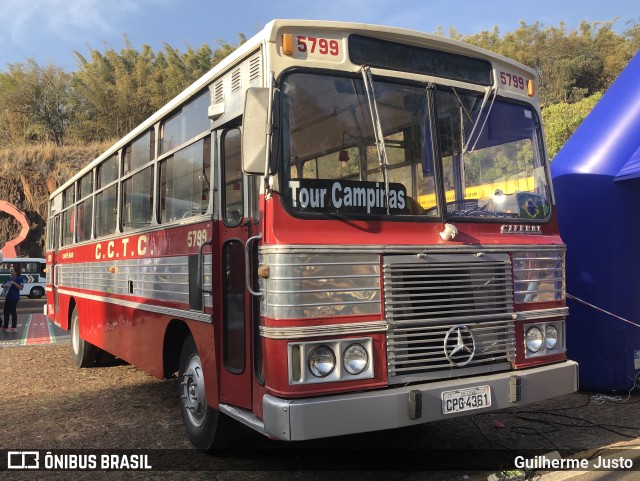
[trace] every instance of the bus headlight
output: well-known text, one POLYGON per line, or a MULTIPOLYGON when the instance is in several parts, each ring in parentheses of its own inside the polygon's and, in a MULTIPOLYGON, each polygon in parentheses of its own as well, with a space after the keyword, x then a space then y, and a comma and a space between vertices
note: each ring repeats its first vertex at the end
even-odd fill
POLYGON ((565 321, 560 319, 544 322, 527 323, 523 325, 524 334, 525 354, 525 358, 537 358, 565 353, 565 321))
POLYGON ((358 375, 364 371, 368 364, 368 354, 365 348, 359 344, 352 344, 343 352, 343 362, 344 368, 349 374, 358 375))
POLYGON ((313 349, 310 353, 308 359, 308 366, 311 373, 315 376, 321 378, 327 377, 328 375, 332 373, 335 368, 336 362, 336 358, 334 353, 328 346, 320 345, 313 349))
POLYGON ((532 327, 527 330, 526 335, 526 346, 529 351, 534 353, 538 352, 541 348, 543 343, 543 335, 541 330, 537 327, 532 327))
POLYGON ((558 342, 558 331, 554 325, 547 325, 545 332, 545 347, 550 350, 555 348, 558 342))
POLYGON ((288 376, 290 385, 326 383, 363 380, 374 378, 374 346, 371 336, 361 338, 326 339, 318 341, 296 341, 287 343, 288 359, 288 376))

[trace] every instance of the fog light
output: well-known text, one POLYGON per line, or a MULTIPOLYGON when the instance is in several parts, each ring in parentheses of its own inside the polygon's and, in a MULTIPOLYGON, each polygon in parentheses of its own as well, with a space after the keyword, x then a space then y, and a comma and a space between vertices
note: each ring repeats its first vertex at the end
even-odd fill
POLYGON ((547 349, 551 350, 555 348, 557 344, 558 340, 558 332, 555 326, 551 325, 548 325, 545 330, 545 345, 547 349))
POLYGON ((534 353, 539 351, 541 349, 543 342, 543 335, 541 330, 537 327, 532 327, 526 331, 526 346, 528 350, 534 353))
POLYGON ((343 352, 343 364, 346 371, 352 375, 357 375, 363 372, 367 368, 369 357, 365 348, 359 344, 352 344, 343 352))
POLYGON ((332 373, 335 368, 336 360, 335 354, 328 346, 320 345, 312 350, 308 357, 308 367, 310 372, 316 377, 323 378, 332 373))

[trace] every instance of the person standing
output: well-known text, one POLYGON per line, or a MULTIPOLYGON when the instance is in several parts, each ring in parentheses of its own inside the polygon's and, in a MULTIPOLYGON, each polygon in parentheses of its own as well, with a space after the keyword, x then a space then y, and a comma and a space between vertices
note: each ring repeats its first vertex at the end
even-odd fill
POLYGON ((20 268, 16 266, 13 266, 10 271, 10 279, 2 285, 8 288, 4 305, 4 318, 1 330, 9 332, 17 331, 17 305, 20 299, 20 292, 23 288, 24 283, 21 274, 20 268), (9 327, 9 319, 11 316, 11 327, 9 327))

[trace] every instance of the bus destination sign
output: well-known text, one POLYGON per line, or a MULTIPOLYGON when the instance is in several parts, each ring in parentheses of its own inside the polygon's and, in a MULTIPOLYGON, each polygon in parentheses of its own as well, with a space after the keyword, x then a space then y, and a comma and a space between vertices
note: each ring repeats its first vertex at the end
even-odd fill
MULTIPOLYGON (((387 195, 384 182, 369 182, 342 180, 305 179, 289 180, 286 198, 289 206, 298 211, 303 212, 368 214, 387 214, 387 195)), ((389 209, 389 214, 396 214, 403 213, 407 207, 407 195, 405 185, 398 183, 389 183, 388 197, 389 209)))

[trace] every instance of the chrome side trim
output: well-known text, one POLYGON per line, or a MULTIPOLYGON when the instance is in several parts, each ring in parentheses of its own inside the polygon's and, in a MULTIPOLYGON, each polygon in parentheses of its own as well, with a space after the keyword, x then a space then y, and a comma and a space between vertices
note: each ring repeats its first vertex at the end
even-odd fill
POLYGON ((112 304, 119 306, 155 313, 166 315, 173 317, 188 319, 208 323, 212 323, 212 317, 204 313, 184 310, 131 301, 111 298, 104 296, 82 293, 66 289, 59 289, 58 293, 72 296, 79 298, 112 304))
MULTIPOLYGON (((190 285, 195 279, 190 278, 188 255, 181 256, 132 259, 125 260, 115 259, 105 261, 62 264, 56 265, 56 273, 59 277, 57 285, 69 289, 86 289, 89 285, 91 290, 104 293, 117 294, 125 296, 133 295, 150 300, 157 300, 188 304, 190 285), (133 286, 133 292, 129 291, 133 286)), ((204 264, 203 287, 210 291, 212 287, 212 255, 208 254, 204 256, 204 264)), ((212 294, 204 294, 204 306, 213 307, 212 294)))
POLYGON ((555 317, 563 317, 569 314, 569 307, 562 307, 560 308, 555 308, 538 310, 515 312, 515 320, 522 321, 544 318, 555 317))
POLYGON ((388 328, 388 324, 384 321, 377 321, 373 322, 368 322, 314 326, 288 327, 281 328, 260 326, 260 335, 265 338, 278 340, 291 339, 309 338, 325 336, 355 334, 375 332, 386 332, 388 328))

